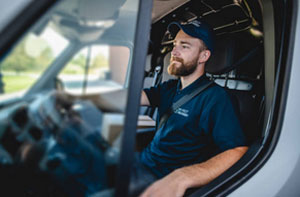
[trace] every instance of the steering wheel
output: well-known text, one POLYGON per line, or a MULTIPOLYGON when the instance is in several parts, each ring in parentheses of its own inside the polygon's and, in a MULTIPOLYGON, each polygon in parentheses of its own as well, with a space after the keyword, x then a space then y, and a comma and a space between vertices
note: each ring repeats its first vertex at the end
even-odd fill
POLYGON ((35 153, 34 149, 38 149, 43 151, 43 155, 36 160, 40 169, 51 173, 62 185, 67 185, 71 192, 76 188, 81 191, 85 191, 83 195, 95 193, 107 187, 106 162, 107 158, 106 150, 109 150, 109 145, 101 136, 102 113, 92 102, 78 99, 79 100, 72 99, 66 94, 54 91, 43 95, 39 95, 28 107, 28 118, 30 122, 42 131, 42 137, 38 141, 34 142, 31 153, 35 153), (72 177, 73 180, 70 180, 66 177, 72 177))
POLYGON ((73 101, 65 94, 61 92, 53 91, 52 92, 45 94, 38 95, 36 99, 31 103, 30 104, 28 108, 28 114, 29 118, 33 124, 34 124, 39 128, 43 130, 51 131, 55 129, 59 128, 62 122, 69 113, 68 113, 73 105, 73 101))

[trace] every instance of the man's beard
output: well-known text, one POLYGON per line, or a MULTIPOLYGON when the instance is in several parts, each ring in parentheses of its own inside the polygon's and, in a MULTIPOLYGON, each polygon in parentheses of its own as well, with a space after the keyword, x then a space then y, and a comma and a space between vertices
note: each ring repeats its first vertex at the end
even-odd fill
POLYGON ((185 63, 183 59, 179 57, 174 57, 172 56, 170 60, 171 63, 169 64, 168 69, 168 73, 177 77, 186 76, 190 75, 191 74, 196 70, 197 66, 197 59, 199 58, 196 58, 190 61, 185 63), (176 62, 172 61, 175 60, 176 62), (179 64, 181 65, 178 65, 179 64))

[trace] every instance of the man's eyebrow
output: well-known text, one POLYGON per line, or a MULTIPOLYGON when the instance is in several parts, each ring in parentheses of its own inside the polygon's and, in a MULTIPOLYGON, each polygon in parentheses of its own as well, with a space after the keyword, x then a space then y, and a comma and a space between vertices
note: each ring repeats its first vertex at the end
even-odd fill
POLYGON ((173 44, 175 44, 179 42, 181 44, 185 44, 192 45, 190 42, 186 41, 179 41, 173 40, 173 44))
POLYGON ((180 41, 181 44, 186 44, 191 45, 191 43, 187 41, 180 41))

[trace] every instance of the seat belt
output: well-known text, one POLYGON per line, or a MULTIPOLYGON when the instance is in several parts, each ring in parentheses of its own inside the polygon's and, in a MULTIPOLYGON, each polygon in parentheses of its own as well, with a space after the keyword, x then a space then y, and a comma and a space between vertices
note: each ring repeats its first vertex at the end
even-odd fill
POLYGON ((197 88, 192 92, 191 93, 184 96, 174 103, 173 104, 163 115, 160 119, 158 129, 166 122, 171 115, 175 111, 184 104, 199 94, 213 84, 215 83, 212 81, 208 82, 210 83, 205 84, 202 86, 200 86, 197 88))

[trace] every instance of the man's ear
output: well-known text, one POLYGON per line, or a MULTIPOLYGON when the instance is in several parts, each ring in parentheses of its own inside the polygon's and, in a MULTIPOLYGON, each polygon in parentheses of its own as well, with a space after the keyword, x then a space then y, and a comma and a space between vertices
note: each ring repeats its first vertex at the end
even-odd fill
POLYGON ((210 50, 204 50, 200 52, 198 63, 205 63, 209 58, 211 54, 210 50))

